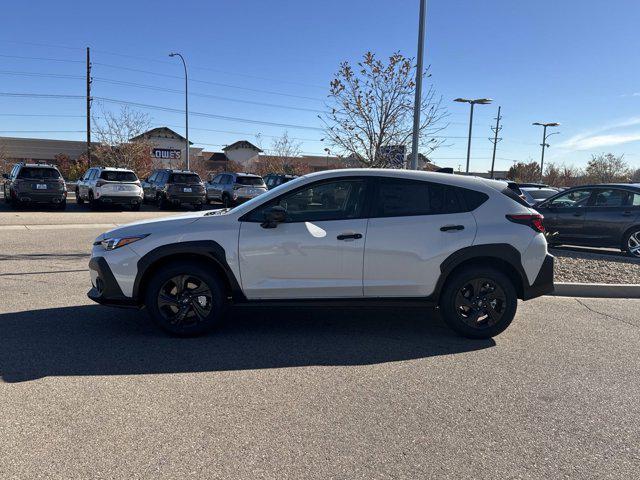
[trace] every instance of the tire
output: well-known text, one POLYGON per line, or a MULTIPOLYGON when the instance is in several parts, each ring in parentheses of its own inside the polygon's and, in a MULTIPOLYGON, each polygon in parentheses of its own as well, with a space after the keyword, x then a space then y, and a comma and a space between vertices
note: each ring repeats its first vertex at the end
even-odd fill
POLYGON ((228 208, 232 207, 232 203, 231 199, 228 194, 223 194, 222 196, 222 200, 223 208, 228 208))
POLYGON ((132 204, 131 206, 131 210, 134 211, 139 211, 141 207, 141 203, 136 203, 138 204, 132 204))
POLYGON ((164 197, 163 195, 158 195, 157 198, 157 205, 160 210, 166 210, 168 207, 168 203, 164 197))
POLYGON ((640 226, 637 226, 630 229, 625 235, 622 243, 621 250, 627 252, 628 255, 635 258, 640 258, 640 226))
POLYGON ((509 326, 515 315, 517 307, 517 293, 515 287, 509 277, 500 271, 489 267, 474 266, 454 273, 452 277, 447 280, 440 299, 440 308, 444 319, 448 326, 461 336, 478 339, 488 339, 501 333, 509 326))
POLYGON ((56 209, 62 211, 66 210, 67 203, 66 200, 64 200, 59 203, 55 205, 56 209))
POLYGON ((94 199, 93 191, 89 191, 88 198, 88 202, 91 210, 98 210, 99 206, 99 202, 94 199))
POLYGON ((76 188, 75 192, 76 202, 79 205, 81 205, 85 203, 84 199, 80 196, 79 189, 76 188))
POLYGON ((201 203, 196 203, 198 204, 193 204, 193 210, 196 211, 202 210, 203 206, 201 203))
POLYGON ((192 261, 168 264, 155 273, 146 289, 145 296, 145 306, 154 324, 171 335, 182 337, 189 337, 201 335, 210 331, 224 319, 225 313, 225 289, 220 279, 208 269, 192 261), (200 293, 200 295, 194 295, 188 292, 200 293))

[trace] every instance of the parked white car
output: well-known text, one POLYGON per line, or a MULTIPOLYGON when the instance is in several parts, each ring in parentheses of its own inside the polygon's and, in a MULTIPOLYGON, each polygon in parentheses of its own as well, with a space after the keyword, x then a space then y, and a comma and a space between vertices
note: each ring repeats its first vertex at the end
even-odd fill
POLYGON ((492 337, 505 329, 515 316, 518 298, 526 300, 553 291, 553 257, 548 255, 541 215, 528 207, 504 182, 446 174, 396 170, 353 169, 321 172, 299 177, 237 207, 136 223, 112 230, 99 236, 94 243, 90 265, 92 287, 88 297, 102 304, 145 307, 156 324, 174 335, 196 335, 211 329, 224 317, 227 305, 243 303, 262 305, 289 303, 330 305, 349 303, 365 305, 388 304, 438 306, 448 324, 461 335, 478 338, 492 337))
POLYGON ((77 182, 75 190, 77 204, 82 204, 87 201, 91 208, 96 208, 102 205, 119 205, 128 206, 138 211, 143 201, 143 192, 140 181, 135 173, 131 170, 122 168, 108 167, 91 167, 85 174, 82 179, 77 182))

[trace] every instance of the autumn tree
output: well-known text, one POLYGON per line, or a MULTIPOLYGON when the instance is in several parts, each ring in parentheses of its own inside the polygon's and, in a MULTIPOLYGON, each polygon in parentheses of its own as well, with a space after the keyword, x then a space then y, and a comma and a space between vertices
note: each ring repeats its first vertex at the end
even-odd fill
MULTIPOLYGON (((332 148, 344 156, 356 159, 362 167, 393 167, 393 159, 384 153, 388 147, 406 146, 411 142, 415 88, 415 66, 413 60, 398 53, 391 55, 386 62, 379 59, 370 51, 353 67, 349 61, 342 62, 330 85, 328 112, 320 117, 325 125, 326 139, 332 148)), ((443 143, 434 136, 446 127, 443 122, 447 114, 442 104, 442 99, 436 96, 433 84, 429 84, 421 100, 421 119, 419 129, 420 148, 426 156, 443 143)), ((425 79, 431 78, 428 69, 423 74, 425 79)))
POLYGON ((507 174, 507 178, 514 181, 522 183, 533 182, 538 182, 540 179, 540 167, 538 163, 534 161, 528 162, 530 163, 519 162, 513 165, 509 170, 507 174))
POLYGON ((119 167, 132 169, 142 178, 147 176, 152 167, 151 144, 148 140, 141 138, 131 142, 131 139, 140 135, 150 129, 150 119, 147 114, 133 110, 124 105, 118 113, 103 110, 100 119, 94 118, 94 132, 99 144, 92 152, 92 163, 99 164, 105 166, 119 167))
POLYGON ((640 168, 637 168, 632 175, 631 181, 635 183, 640 183, 640 168))
POLYGON ((285 131, 281 136, 273 139, 268 155, 261 155, 252 167, 253 172, 263 176, 270 173, 297 175, 302 175, 310 172, 311 170, 307 164, 301 159, 301 143, 289 137, 288 132, 285 131))
POLYGON ((605 183, 627 181, 631 175, 630 171, 623 155, 617 156, 609 153, 607 154, 592 155, 591 159, 588 163, 585 172, 590 181, 596 183, 605 183))

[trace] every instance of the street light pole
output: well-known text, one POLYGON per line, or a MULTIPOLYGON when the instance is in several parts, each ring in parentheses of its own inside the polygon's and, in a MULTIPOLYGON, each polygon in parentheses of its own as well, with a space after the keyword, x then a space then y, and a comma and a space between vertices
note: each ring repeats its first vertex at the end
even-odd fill
POLYGON ((417 56, 416 77, 416 83, 414 105, 414 113, 412 139, 412 150, 411 167, 414 171, 418 169, 419 128, 420 126, 421 100, 423 69, 423 53, 425 29, 426 5, 426 0, 420 0, 420 5, 417 56))
POLYGON ((171 57, 178 56, 182 61, 184 69, 185 79, 185 129, 186 147, 185 151, 186 155, 186 168, 188 171, 190 167, 189 152, 190 147, 189 140, 189 134, 188 123, 189 119, 188 108, 188 76, 186 63, 184 57, 179 53, 173 53, 173 52, 168 55, 171 57))
POLYGON ((540 179, 542 182, 543 175, 544 157, 545 151, 545 147, 549 146, 547 140, 550 136, 560 132, 555 132, 548 135, 546 134, 547 130, 547 127, 555 127, 561 125, 556 122, 544 123, 536 122, 531 125, 543 126, 543 134, 541 146, 542 148, 541 154, 540 169, 541 173, 540 174, 540 179))
POLYGON ((468 143, 467 147, 466 170, 466 174, 469 175, 470 161, 470 156, 471 144, 472 132, 473 118, 474 108, 475 104, 479 104, 483 105, 490 104, 493 100, 485 98, 473 99, 457 98, 453 101, 463 103, 470 103, 470 118, 469 122, 468 143))

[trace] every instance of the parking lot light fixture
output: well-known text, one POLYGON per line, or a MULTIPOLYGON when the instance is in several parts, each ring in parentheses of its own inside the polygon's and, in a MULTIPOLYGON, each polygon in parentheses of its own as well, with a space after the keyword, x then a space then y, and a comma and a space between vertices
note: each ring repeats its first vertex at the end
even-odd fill
POLYGON ((541 122, 535 122, 531 125, 538 126, 543 126, 543 137, 541 145, 542 149, 541 153, 540 170, 540 180, 541 182, 543 177, 544 155, 545 151, 545 147, 550 147, 546 140, 552 135, 560 133, 558 132, 554 132, 547 135, 546 130, 547 132, 547 127, 555 127, 560 126, 560 123, 554 122, 543 123, 541 122))
POLYGON ((470 117, 469 122, 468 143, 467 147, 466 170, 466 174, 469 175, 470 159, 470 153, 472 132, 473 116, 474 108, 475 104, 486 105, 492 103, 492 99, 486 98, 471 99, 461 98, 457 98, 453 101, 461 103, 470 103, 470 117))
POLYGON ((188 118, 189 118, 188 109, 188 76, 186 64, 184 57, 179 53, 175 52, 171 52, 168 56, 173 57, 178 56, 181 60, 183 64, 185 77, 185 129, 186 147, 185 151, 186 157, 186 170, 189 170, 189 150, 190 146, 189 141, 188 118))

